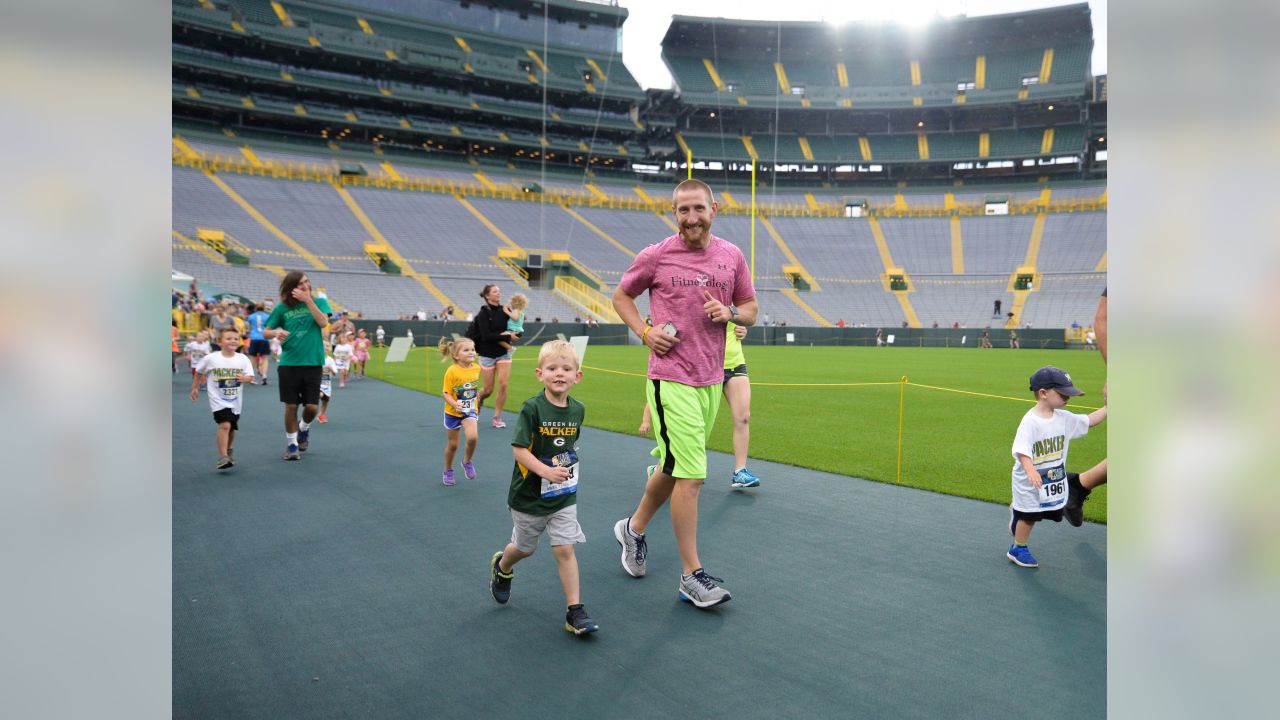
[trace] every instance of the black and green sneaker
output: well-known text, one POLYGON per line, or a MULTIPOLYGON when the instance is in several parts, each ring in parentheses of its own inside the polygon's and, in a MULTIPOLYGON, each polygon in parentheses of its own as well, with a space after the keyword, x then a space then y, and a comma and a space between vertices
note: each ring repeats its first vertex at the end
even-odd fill
POLYGON ((590 617, 582 604, 568 605, 566 616, 565 630, 578 635, 593 633, 597 631, 599 627, 590 617))
POLYGON ((500 559, 504 553, 500 549, 491 558, 491 572, 490 591, 494 600, 500 604, 506 604, 510 598, 511 584, 514 574, 513 572, 501 572, 499 565, 500 559))
POLYGON ((1083 487, 1079 480, 1079 475, 1075 473, 1067 473, 1068 487, 1068 499, 1063 509, 1065 518, 1074 527, 1081 527, 1083 520, 1083 504, 1092 491, 1083 487))

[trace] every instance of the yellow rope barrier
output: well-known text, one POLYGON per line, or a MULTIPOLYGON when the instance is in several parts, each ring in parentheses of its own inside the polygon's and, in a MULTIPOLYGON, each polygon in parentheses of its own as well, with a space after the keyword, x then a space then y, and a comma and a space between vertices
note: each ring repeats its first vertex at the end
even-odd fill
MULTIPOLYGON (((908 382, 907 384, 918 387, 947 392, 1014 401, 1028 403, 1035 403, 1034 399, 998 395, 948 388, 908 382)), ((1090 410, 1095 410, 1100 409, 1097 407, 1078 405, 1074 405, 1073 407, 1090 410)))

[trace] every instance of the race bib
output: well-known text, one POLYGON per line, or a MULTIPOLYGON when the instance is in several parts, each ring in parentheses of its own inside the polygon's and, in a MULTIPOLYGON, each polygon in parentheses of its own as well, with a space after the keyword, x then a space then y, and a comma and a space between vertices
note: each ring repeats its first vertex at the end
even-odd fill
POLYGON ((1043 484, 1039 489, 1039 504, 1042 509, 1055 509, 1065 504, 1068 492, 1066 474, 1064 466, 1061 465, 1044 469, 1040 471, 1043 484))
POLYGON ((233 378, 231 379, 221 379, 217 380, 218 387, 221 395, 228 398, 233 398, 238 396, 241 383, 238 379, 233 378))
POLYGON ((562 483, 553 483, 544 478, 541 482, 541 497, 549 498, 571 493, 576 491, 579 478, 579 464, 576 452, 570 451, 558 454, 549 459, 541 459, 544 464, 553 467, 566 467, 568 471, 568 479, 562 483))

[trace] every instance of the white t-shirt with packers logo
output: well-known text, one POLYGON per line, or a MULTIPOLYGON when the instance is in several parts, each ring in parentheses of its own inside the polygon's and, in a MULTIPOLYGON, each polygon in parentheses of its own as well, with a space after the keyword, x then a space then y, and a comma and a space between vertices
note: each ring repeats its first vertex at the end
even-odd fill
POLYGON ((332 357, 326 356, 324 365, 322 367, 320 390, 321 395, 332 397, 332 378, 338 374, 338 369, 332 357))
POLYGON ((252 364, 248 357, 238 352, 231 357, 225 357, 220 351, 205 356, 196 366, 196 371, 206 377, 207 394, 212 412, 216 412, 223 409, 230 409, 237 414, 241 414, 242 402, 242 386, 237 376, 254 376, 252 364))
POLYGON ((350 361, 353 351, 353 345, 345 343, 333 346, 333 359, 336 365, 339 370, 349 369, 350 361))
POLYGON ((211 345, 208 341, 202 342, 191 340, 184 346, 184 350, 189 354, 190 366, 194 369, 203 357, 207 356, 211 351, 211 345))
POLYGON ((1086 435, 1090 428, 1088 415, 1072 413, 1063 409, 1054 410, 1053 416, 1049 418, 1038 416, 1033 408, 1025 414, 1019 425, 1012 448, 1014 459, 1012 474, 1012 505, 1014 509, 1025 512, 1046 512, 1063 508, 1067 499, 1066 464, 1070 440, 1086 435), (1019 454, 1028 456, 1041 476, 1044 485, 1039 488, 1032 486, 1018 458, 1019 454))

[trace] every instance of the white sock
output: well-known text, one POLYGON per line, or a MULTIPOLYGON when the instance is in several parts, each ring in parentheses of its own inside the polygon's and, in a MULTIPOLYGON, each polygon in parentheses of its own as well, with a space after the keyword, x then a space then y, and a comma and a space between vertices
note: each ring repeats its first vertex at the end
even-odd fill
POLYGON ((309 430, 309 423, 305 422, 299 422, 298 426, 300 431, 305 431, 309 430))
POLYGON ((297 444, 297 432, 293 433, 286 433, 287 440, 288 444, 297 444))
POLYGON ((627 532, 630 536, 636 539, 644 538, 644 533, 637 533, 632 529, 630 523, 629 518, 626 526, 627 532))

